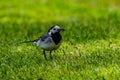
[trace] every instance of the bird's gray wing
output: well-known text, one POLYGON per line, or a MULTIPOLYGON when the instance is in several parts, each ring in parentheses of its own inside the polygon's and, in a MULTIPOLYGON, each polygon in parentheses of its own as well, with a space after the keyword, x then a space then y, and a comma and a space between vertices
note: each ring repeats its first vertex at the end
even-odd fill
POLYGON ((51 36, 47 33, 45 34, 41 36, 40 36, 38 40, 42 39, 40 40, 45 41, 45 39, 46 39, 51 36))

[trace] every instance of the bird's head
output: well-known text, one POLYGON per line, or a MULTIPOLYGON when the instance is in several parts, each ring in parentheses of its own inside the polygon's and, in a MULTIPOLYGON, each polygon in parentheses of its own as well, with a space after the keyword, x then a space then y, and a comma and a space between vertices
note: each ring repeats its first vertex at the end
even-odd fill
POLYGON ((50 35, 53 34, 58 33, 62 31, 64 31, 64 29, 59 27, 60 26, 54 25, 56 26, 52 26, 48 31, 48 32, 50 35))

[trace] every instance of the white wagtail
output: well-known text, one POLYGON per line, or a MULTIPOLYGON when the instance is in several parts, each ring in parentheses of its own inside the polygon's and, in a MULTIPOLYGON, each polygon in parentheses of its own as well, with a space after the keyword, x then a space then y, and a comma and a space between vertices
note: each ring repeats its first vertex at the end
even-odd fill
POLYGON ((60 33, 62 31, 64 31, 64 29, 59 27, 60 26, 54 25, 56 26, 52 26, 48 31, 48 32, 38 38, 38 39, 30 41, 24 41, 23 43, 33 42, 34 43, 41 47, 43 49, 43 53, 46 60, 47 60, 47 58, 45 52, 46 51, 50 51, 50 58, 52 59, 51 51, 52 53, 52 51, 57 49, 60 45, 61 43, 62 37, 60 33))

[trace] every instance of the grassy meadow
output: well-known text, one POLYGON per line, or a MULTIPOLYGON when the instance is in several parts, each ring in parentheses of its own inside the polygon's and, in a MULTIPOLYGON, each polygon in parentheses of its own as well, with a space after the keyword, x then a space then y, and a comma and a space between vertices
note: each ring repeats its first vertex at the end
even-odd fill
POLYGON ((0 0, 0 80, 35 80, 39 79, 48 80, 120 80, 120 0, 0 0), (49 57, 49 52, 47 52, 48 61, 45 60, 41 48, 32 43, 28 44, 20 44, 20 42, 28 40, 33 40, 37 38, 48 30, 52 25, 58 25, 67 30, 62 33, 63 39, 62 44, 59 49, 52 53, 53 55, 52 61, 49 57))

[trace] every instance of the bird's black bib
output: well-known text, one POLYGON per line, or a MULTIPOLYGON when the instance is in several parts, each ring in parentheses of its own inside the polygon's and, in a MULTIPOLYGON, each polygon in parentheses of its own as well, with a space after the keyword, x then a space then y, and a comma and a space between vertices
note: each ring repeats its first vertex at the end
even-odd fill
POLYGON ((62 38, 59 32, 52 34, 52 36, 51 36, 56 45, 60 42, 62 38))

